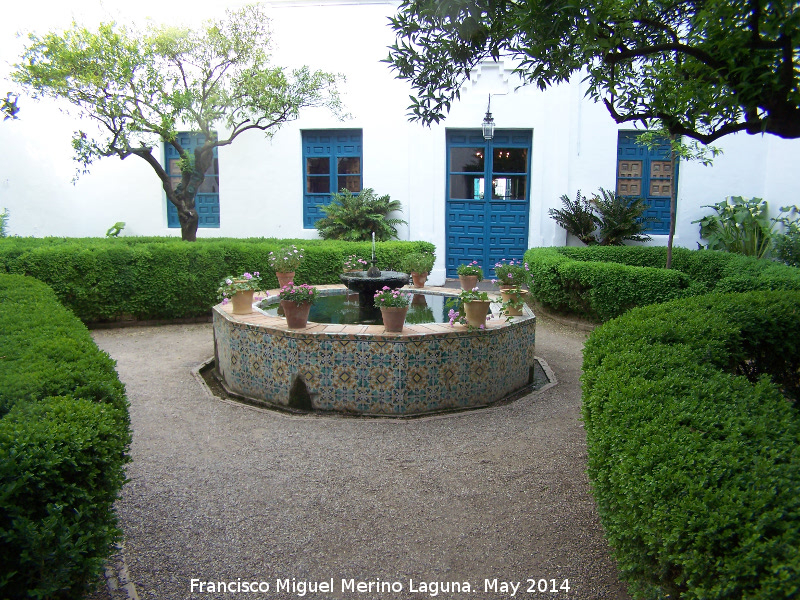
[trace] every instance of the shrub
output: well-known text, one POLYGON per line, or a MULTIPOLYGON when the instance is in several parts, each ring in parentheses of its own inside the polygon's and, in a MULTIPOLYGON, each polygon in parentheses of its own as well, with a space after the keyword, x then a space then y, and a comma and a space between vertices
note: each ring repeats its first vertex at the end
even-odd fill
POLYGON ((692 223, 700 223, 700 237, 708 241, 707 248, 761 258, 769 256, 778 235, 780 225, 797 227, 797 207, 792 206, 782 207, 779 217, 769 218, 768 203, 760 198, 749 199, 738 196, 734 196, 714 205, 707 206, 716 212, 692 223))
POLYGON ((34 279, 18 276, 0 275, 0 379, 0 576, 0 598, 82 599, 88 586, 95 582, 119 534, 113 506, 125 479, 123 470, 131 437, 124 389, 115 374, 113 361, 96 347, 85 327, 67 310, 59 305, 51 289, 34 279))
POLYGON ((567 195, 560 196, 564 209, 549 209, 548 213, 558 224, 587 245, 623 245, 623 241, 647 241, 651 238, 644 233, 647 221, 652 221, 657 219, 643 216, 648 206, 643 198, 620 196, 613 191, 602 188, 590 200, 578 191, 575 202, 571 201, 567 195))
POLYGON ((346 189, 332 195, 331 204, 319 206, 327 215, 316 222, 315 226, 323 239, 329 239, 353 241, 371 241, 373 231, 377 241, 386 241, 398 236, 396 225, 407 224, 404 220, 397 218, 389 218, 390 213, 401 211, 402 206, 399 201, 390 199, 389 195, 377 196, 372 189, 366 188, 355 195, 346 189))
MULTIPOLYGON (((0 240, 0 271, 33 276, 47 283, 56 293, 59 300, 85 322, 107 321, 125 318, 146 319, 170 319, 196 317, 209 314, 211 306, 216 305, 218 284, 227 274, 259 271, 265 289, 278 288, 278 282, 269 260, 269 254, 293 243, 301 244, 305 249, 302 263, 295 273, 295 282, 318 285, 340 283, 339 276, 343 259, 352 254, 371 256, 371 243, 312 240, 238 239, 221 238, 200 240, 189 244, 173 238, 62 238, 9 238, 0 240)), ((377 264, 384 270, 402 270, 403 257, 410 252, 433 252, 435 248, 431 243, 394 241, 377 244, 376 251, 377 264)))
POLYGON ((624 579, 630 582, 634 597, 718 600, 725 598, 787 598, 796 596, 800 564, 800 417, 797 402, 797 376, 800 363, 800 292, 708 295, 637 309, 596 329, 585 345, 583 371, 583 413, 589 452, 589 470, 600 517, 624 579))
POLYGON ((595 213, 591 202, 586 196, 582 196, 579 189, 574 202, 565 194, 560 197, 564 209, 549 209, 548 213, 557 223, 569 233, 588 245, 598 244, 594 232, 600 224, 600 220, 595 213))
POLYGON ((403 265, 405 272, 411 272, 423 274, 429 274, 435 263, 435 256, 431 253, 411 253, 406 256, 404 260, 403 265))
POLYGON ((723 252, 688 250, 680 247, 673 250, 673 269, 663 269, 666 259, 666 248, 633 246, 615 247, 592 246, 584 248, 559 247, 529 249, 523 259, 529 265, 532 282, 530 288, 533 298, 542 305, 556 311, 577 314, 599 322, 611 319, 634 307, 717 291, 724 292, 759 290, 800 290, 800 270, 775 263, 723 252))
POLYGON ((795 267, 800 267, 800 225, 796 222, 792 222, 784 233, 779 234, 775 237, 774 254, 775 258, 784 264, 795 267))

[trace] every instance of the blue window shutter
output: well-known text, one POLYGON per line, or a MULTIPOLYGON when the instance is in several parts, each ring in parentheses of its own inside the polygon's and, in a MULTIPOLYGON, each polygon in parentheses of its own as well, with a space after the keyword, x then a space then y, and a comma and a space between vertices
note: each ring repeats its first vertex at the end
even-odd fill
POLYGON ((331 194, 340 191, 340 182, 356 193, 363 186, 363 169, 362 130, 310 130, 302 132, 303 228, 314 229, 316 221, 326 216, 319 206, 330 204, 331 194))
POLYGON ((642 131, 620 131, 618 135, 618 154, 617 159, 616 190, 621 196, 643 197, 648 206, 643 216, 656 219, 646 222, 646 232, 657 235, 669 233, 672 186, 677 186, 678 176, 678 164, 676 164, 674 173, 670 173, 670 148, 667 142, 652 149, 635 142, 642 131))

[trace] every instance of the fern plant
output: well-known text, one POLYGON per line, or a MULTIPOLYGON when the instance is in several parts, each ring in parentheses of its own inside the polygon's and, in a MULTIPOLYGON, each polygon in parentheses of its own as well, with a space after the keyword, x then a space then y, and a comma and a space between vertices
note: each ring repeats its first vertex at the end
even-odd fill
POLYGON ((647 222, 656 221, 656 217, 643 217, 644 212, 649 208, 646 202, 642 197, 621 196, 611 190, 607 190, 601 187, 600 194, 593 197, 591 201, 598 214, 600 223, 598 236, 600 245, 623 245, 624 240, 637 241, 649 241, 651 237, 644 233, 647 222))
POLYGON ((579 189, 574 202, 565 194, 560 197, 564 207, 563 210, 553 209, 548 210, 549 215, 562 227, 587 245, 593 245, 598 243, 597 239, 594 234, 595 229, 600 225, 600 220, 594 213, 592 204, 586 196, 582 196, 579 189))
POLYGON ((327 214, 324 218, 318 220, 315 225, 323 239, 329 239, 351 241, 369 241, 374 231, 376 241, 387 241, 398 236, 397 226, 407 222, 401 219, 389 217, 390 213, 403 211, 400 201, 390 199, 389 195, 377 196, 372 188, 367 188, 356 194, 344 189, 339 193, 333 193, 331 204, 318 206, 327 214))

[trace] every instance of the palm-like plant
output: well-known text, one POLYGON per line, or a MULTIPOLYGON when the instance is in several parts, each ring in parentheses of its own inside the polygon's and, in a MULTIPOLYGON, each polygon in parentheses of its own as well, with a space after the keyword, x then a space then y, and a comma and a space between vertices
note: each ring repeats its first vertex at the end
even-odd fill
POLYGON ((588 245, 598 244, 598 242, 593 232, 600 224, 600 220, 594 213, 592 204, 586 196, 582 196, 579 189, 575 201, 571 201, 569 197, 565 194, 560 197, 564 207, 563 210, 553 209, 548 210, 549 215, 562 227, 569 233, 577 237, 584 243, 588 245))
POLYGON ((649 241, 651 237, 644 233, 647 222, 658 220, 654 217, 643 217, 644 212, 649 208, 646 202, 642 197, 633 197, 621 196, 611 190, 600 188, 601 195, 595 195, 590 201, 600 215, 599 240, 601 245, 623 245, 623 240, 640 241, 649 241))
POLYGON ((339 193, 332 194, 332 202, 327 205, 319 205, 327 216, 318 220, 315 225, 323 239, 333 239, 351 241, 369 241, 374 231, 376 241, 386 241, 398 236, 396 227, 407 222, 398 218, 388 218, 390 213, 403 211, 400 201, 390 199, 389 195, 377 196, 372 188, 367 188, 356 194, 344 189, 339 193))

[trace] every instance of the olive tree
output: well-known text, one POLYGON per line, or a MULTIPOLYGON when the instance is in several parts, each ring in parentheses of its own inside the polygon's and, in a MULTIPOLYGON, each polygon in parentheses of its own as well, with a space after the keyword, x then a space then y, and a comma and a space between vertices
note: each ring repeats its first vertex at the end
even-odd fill
POLYGON ((245 131, 259 130, 270 136, 285 123, 297 118, 302 108, 325 107, 341 117, 341 104, 336 88, 340 76, 304 67, 292 70, 270 65, 268 19, 258 6, 245 6, 197 29, 154 25, 142 31, 112 23, 91 29, 73 23, 70 29, 41 36, 32 34, 20 61, 12 71, 12 78, 34 96, 66 100, 81 122, 92 121, 98 126, 75 132, 72 143, 83 174, 94 160, 114 155, 122 159, 135 155, 148 163, 161 181, 168 200, 176 207, 184 240, 195 240, 198 221, 194 198, 213 160, 214 148, 229 145, 245 131), (160 143, 172 145, 180 157, 181 180, 176 186, 159 160, 160 143), (179 130, 201 133, 206 141, 189 153, 178 141, 179 130))

